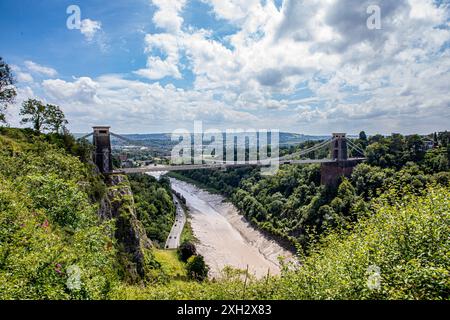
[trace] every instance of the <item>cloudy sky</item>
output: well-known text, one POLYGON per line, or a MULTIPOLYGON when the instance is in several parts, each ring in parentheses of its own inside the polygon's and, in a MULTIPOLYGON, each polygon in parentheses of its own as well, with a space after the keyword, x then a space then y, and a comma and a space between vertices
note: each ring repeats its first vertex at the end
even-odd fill
POLYGON ((14 125, 18 123, 18 105, 26 98, 35 97, 61 106, 70 121, 70 129, 75 132, 88 132, 92 125, 111 125, 116 133, 170 132, 178 128, 192 129, 194 120, 202 120, 207 128, 264 128, 310 134, 326 134, 336 131, 356 133, 363 129, 370 133, 426 133, 450 128, 450 0, 149 0, 82 1, 68 0, 5 0, 0 2, 0 55, 13 67, 19 90, 17 105, 9 110, 9 121, 14 125), (68 29, 67 7, 77 4, 81 10, 79 29, 68 29), (372 13, 366 10, 376 4, 381 10, 381 29, 369 29, 366 24, 372 13))

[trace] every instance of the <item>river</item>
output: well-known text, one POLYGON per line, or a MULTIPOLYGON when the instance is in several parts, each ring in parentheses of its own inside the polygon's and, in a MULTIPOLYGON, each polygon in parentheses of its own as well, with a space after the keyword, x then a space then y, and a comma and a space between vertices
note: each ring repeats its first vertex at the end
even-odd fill
POLYGON ((198 253, 204 256, 206 262, 210 268, 210 278, 221 278, 223 268, 227 266, 245 270, 248 266, 249 272, 259 278, 266 276, 269 271, 272 275, 281 273, 278 257, 292 258, 292 253, 284 249, 278 244, 250 225, 232 204, 225 202, 223 197, 202 190, 188 183, 175 179, 171 179, 172 188, 185 197, 190 213, 190 222, 195 236, 199 241, 197 248, 198 253))

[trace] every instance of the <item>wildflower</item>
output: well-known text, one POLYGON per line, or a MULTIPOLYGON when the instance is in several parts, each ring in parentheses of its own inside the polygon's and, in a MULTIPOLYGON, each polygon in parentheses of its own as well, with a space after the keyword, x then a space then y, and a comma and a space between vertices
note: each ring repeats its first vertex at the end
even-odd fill
POLYGON ((62 265, 58 263, 59 264, 56 264, 55 268, 55 272, 59 274, 62 274, 61 267, 62 269, 62 265))
POLYGON ((42 225, 43 228, 48 228, 49 225, 49 221, 46 219, 42 225))

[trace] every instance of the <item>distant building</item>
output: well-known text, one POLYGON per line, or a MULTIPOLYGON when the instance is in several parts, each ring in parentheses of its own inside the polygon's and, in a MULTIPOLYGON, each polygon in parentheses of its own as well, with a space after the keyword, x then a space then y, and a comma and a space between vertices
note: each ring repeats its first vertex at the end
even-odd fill
POLYGON ((427 141, 429 140, 425 141, 424 142, 425 150, 427 151, 435 148, 435 143, 432 141, 427 141))
POLYGON ((131 160, 126 160, 121 162, 121 167, 124 168, 133 168, 134 166, 134 162, 131 160))
POLYGON ((120 154, 119 156, 119 160, 122 162, 124 162, 128 160, 128 155, 126 154, 120 154))

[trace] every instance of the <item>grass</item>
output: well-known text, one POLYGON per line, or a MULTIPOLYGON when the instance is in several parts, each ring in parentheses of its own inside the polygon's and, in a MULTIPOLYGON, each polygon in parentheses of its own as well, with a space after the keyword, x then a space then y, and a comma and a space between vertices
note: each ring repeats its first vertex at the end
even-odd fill
POLYGON ((184 263, 179 260, 178 254, 176 250, 168 250, 154 249, 154 256, 156 261, 161 264, 161 267, 165 274, 167 274, 170 278, 175 279, 185 279, 187 276, 186 268, 184 263))
POLYGON ((195 237, 190 221, 190 215, 188 207, 183 203, 182 204, 181 199, 179 203, 180 203, 184 212, 186 216, 186 222, 181 235, 181 244, 185 243, 186 242, 197 243, 198 241, 199 240, 195 237))
POLYGON ((189 217, 188 217, 182 233, 181 236, 181 243, 189 242, 194 243, 198 243, 198 240, 195 236, 193 232, 192 227, 189 220, 189 217))

